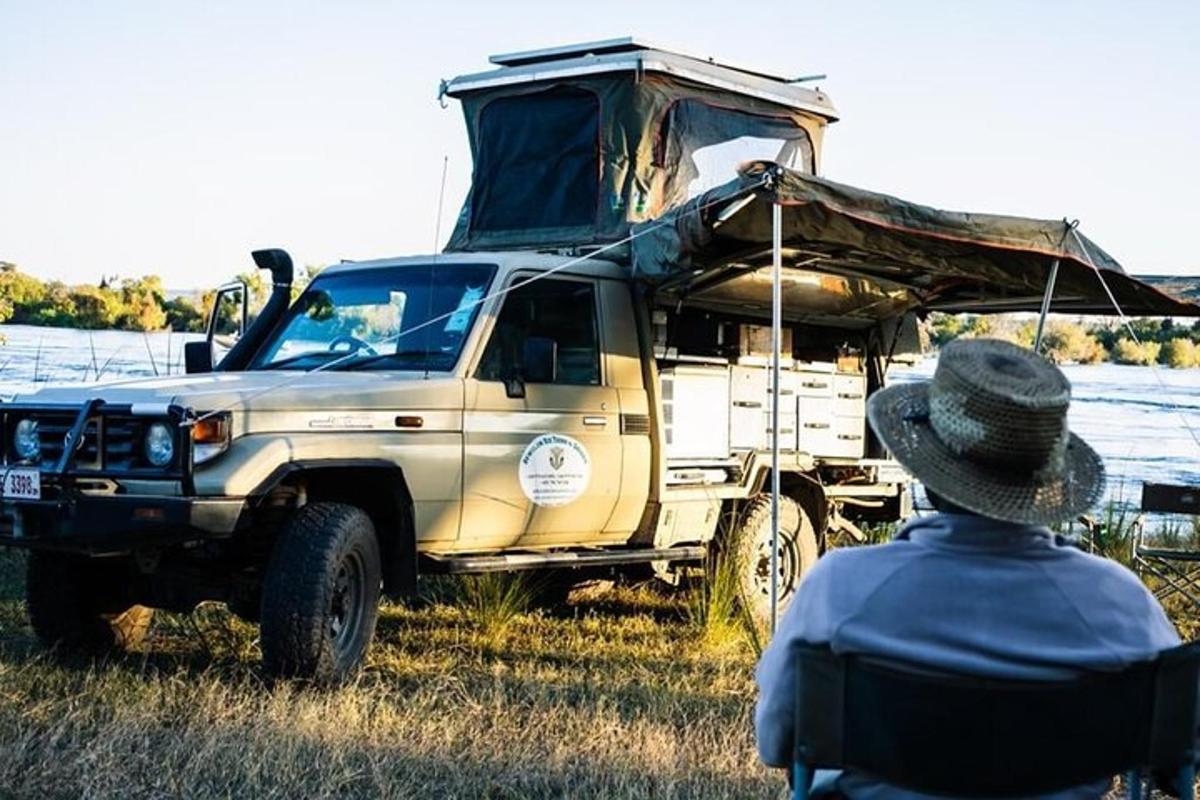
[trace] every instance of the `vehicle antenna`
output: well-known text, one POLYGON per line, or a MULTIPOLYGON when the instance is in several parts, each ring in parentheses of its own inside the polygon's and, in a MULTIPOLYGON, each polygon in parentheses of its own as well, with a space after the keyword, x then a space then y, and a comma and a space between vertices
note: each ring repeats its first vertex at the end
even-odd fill
POLYGON ((443 163, 437 208, 437 214, 435 224, 435 232, 433 246, 433 252, 436 256, 439 251, 440 234, 448 169, 448 155, 443 157, 443 163))
MULTIPOLYGON (((428 298, 426 320, 433 317, 433 295, 435 290, 434 271, 438 261, 440 238, 440 234, 443 212, 445 192, 448 169, 448 155, 444 155, 437 207, 432 261, 430 267, 430 280, 427 294, 428 298)), ((425 336, 425 352, 424 356, 425 372, 425 379, 429 380, 429 337, 428 332, 425 336)))

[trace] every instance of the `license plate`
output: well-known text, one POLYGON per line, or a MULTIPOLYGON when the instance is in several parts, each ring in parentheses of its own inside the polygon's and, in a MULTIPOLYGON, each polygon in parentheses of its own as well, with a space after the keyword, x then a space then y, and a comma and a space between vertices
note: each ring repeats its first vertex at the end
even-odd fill
POLYGON ((0 496, 6 499, 27 500, 39 500, 41 495, 40 472, 35 468, 6 468, 0 465, 0 496))

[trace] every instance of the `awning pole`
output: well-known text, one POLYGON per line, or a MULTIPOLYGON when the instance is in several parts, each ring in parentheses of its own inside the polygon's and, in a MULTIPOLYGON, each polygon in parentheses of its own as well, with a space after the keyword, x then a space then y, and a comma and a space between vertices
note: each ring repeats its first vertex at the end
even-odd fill
POLYGON ((1045 324, 1050 307, 1060 263, 1060 259, 1056 258, 1052 263, 1048 280, 1041 307, 1033 348, 1033 353, 1040 353, 1045 324))
POLYGON ((775 633, 777 621, 780 518, 780 428, 779 410, 782 337, 782 231, 781 206, 777 201, 772 203, 772 246, 773 268, 772 299, 771 454, 771 517, 772 533, 770 567, 771 573, 771 634, 775 633))

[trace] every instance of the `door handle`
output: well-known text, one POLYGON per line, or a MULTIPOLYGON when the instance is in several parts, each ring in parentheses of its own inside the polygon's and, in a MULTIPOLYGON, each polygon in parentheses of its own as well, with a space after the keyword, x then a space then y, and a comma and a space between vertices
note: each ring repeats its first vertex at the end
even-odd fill
POLYGON ((604 427, 607 423, 606 417, 602 416, 583 416, 583 425, 590 427, 604 427))

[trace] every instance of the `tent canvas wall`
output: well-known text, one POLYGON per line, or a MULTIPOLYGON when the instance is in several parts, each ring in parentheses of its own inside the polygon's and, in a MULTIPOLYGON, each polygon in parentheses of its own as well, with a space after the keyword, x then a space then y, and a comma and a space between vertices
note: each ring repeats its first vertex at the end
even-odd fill
POLYGON ((473 158, 472 186, 447 247, 451 251, 589 246, 615 242, 627 236, 631 225, 654 218, 728 178, 730 166, 747 157, 769 158, 804 173, 816 173, 824 127, 837 116, 826 95, 774 77, 654 48, 636 40, 626 39, 494 57, 498 70, 458 77, 444 84, 444 94, 461 99, 473 158))

